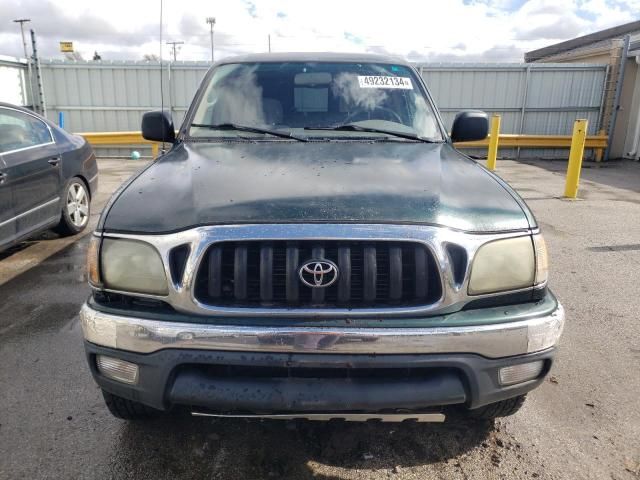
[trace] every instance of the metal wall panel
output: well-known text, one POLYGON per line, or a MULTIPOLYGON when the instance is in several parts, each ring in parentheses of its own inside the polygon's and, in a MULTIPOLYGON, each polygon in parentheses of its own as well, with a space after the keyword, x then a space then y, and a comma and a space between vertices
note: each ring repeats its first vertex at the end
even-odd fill
MULTIPOLYGON (((607 66, 582 64, 416 64, 434 96, 446 126, 450 128, 456 113, 466 109, 483 109, 489 114, 501 114, 502 133, 571 134, 574 119, 589 118, 589 134, 597 133, 607 66)), ((59 111, 64 112, 66 129, 74 132, 139 130, 142 112, 160 108, 160 71, 158 63, 125 61, 119 62, 75 62, 46 60, 41 62, 49 118, 57 123, 59 111)), ((195 92, 209 66, 209 62, 177 62, 163 65, 163 85, 165 108, 171 108, 176 126, 180 124, 195 92)), ((535 156, 567 157, 567 150, 538 150, 520 150, 519 155, 528 157, 535 156)), ((130 155, 132 148, 103 149, 98 153, 130 155)), ((516 156, 516 151, 500 150, 500 157, 516 156)), ((485 151, 470 152, 485 156, 485 151)))
MULTIPOLYGON (((117 62, 74 62, 46 60, 41 63, 47 106, 47 117, 57 123, 59 111, 64 113, 65 129, 74 132, 112 131, 128 131, 139 130, 142 114, 147 111, 161 108, 160 82, 160 67, 158 63, 125 61, 117 62)), ((200 82, 210 65, 205 62, 178 62, 163 64, 162 75, 164 109, 171 109, 176 127, 180 125, 191 100, 200 82)), ((124 148, 100 148, 98 154, 129 156, 132 150, 138 150, 146 155, 150 154, 150 147, 141 145, 124 148)))
MULTIPOLYGON (((430 89, 442 114, 446 126, 450 129, 456 113, 463 110, 477 108, 492 114, 501 114, 501 133, 543 134, 568 135, 572 133, 573 123, 577 118, 587 118, 589 122, 589 134, 596 134, 599 128, 600 114, 607 70, 605 65, 576 64, 417 64, 418 68, 430 89)), ((501 157, 554 157, 567 158, 567 149, 522 149, 519 153, 512 150, 500 149, 501 157)), ((476 150, 468 153, 486 156, 486 151, 476 150)))

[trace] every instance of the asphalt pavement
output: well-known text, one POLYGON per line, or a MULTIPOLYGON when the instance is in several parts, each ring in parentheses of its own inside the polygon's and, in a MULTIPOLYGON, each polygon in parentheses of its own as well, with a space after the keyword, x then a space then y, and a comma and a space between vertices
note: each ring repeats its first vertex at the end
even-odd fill
MULTIPOLYGON (((616 162, 600 167, 586 165, 578 201, 561 200, 566 162, 498 162, 498 173, 511 183, 531 206, 546 237, 551 257, 551 287, 567 309, 567 321, 558 359, 548 380, 529 396, 524 408, 517 415, 491 423, 474 423, 456 417, 444 424, 367 424, 224 420, 201 419, 179 414, 145 423, 130 423, 111 418, 89 373, 84 356, 77 310, 89 294, 84 264, 88 236, 60 239, 49 232, 0 255, 0 479, 33 478, 130 478, 153 479, 203 478, 228 479, 388 479, 640 479, 640 210, 640 163, 616 162)), ((93 205, 93 225, 110 192, 143 164, 127 160, 100 160, 101 190, 93 205)))

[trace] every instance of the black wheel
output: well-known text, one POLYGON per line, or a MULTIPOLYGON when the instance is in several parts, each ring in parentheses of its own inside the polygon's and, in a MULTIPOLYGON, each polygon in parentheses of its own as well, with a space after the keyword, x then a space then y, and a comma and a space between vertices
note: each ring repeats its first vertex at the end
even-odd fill
POLYGON ((489 404, 479 408, 478 409, 468 410, 468 415, 474 418, 491 420, 495 418, 509 416, 515 414, 523 405, 526 399, 526 395, 521 395, 516 397, 489 404))
POLYGON ((61 217, 59 224, 53 230, 64 236, 74 235, 85 229, 88 223, 90 216, 90 202, 89 193, 85 183, 79 177, 73 177, 68 181, 63 194, 61 217))
POLYGON ((118 418, 126 420, 139 420, 148 419, 159 415, 160 411, 146 405, 114 395, 102 389, 102 393, 107 407, 112 415, 118 418))

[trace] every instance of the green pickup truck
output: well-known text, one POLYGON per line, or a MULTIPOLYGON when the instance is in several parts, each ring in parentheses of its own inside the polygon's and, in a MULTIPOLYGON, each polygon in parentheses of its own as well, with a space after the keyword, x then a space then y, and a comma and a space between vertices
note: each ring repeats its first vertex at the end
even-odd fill
POLYGON ((177 133, 167 111, 148 112, 142 119, 144 138, 170 144, 170 149, 119 189, 105 209, 89 246, 88 265, 92 294, 80 312, 88 362, 112 414, 125 420, 149 417, 176 407, 187 407, 194 415, 323 420, 441 421, 454 409, 482 419, 516 413, 528 392, 539 386, 550 370, 564 323, 564 311, 547 286, 547 251, 536 220, 522 199, 505 182, 453 147, 453 142, 486 138, 488 117, 478 110, 458 113, 448 134, 423 79, 409 63, 385 56, 333 54, 267 54, 230 58, 214 64, 207 73, 177 133))

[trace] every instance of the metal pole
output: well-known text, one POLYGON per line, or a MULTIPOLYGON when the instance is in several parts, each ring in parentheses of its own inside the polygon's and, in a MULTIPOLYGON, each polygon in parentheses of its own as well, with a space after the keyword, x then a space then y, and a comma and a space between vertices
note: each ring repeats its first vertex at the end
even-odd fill
POLYGON ((564 197, 573 199, 577 198, 578 189, 585 144, 588 123, 588 119, 579 119, 574 122, 572 141, 570 150, 568 166, 565 185, 564 197))
POLYGON ((46 108, 46 104, 44 90, 42 80, 41 70, 40 63, 37 51, 37 47, 35 33, 33 29, 30 30, 32 44, 33 58, 35 64, 36 72, 36 77, 39 96, 41 112, 40 113, 46 117, 47 112, 46 108))
POLYGON ((27 43, 25 34, 24 29, 24 23, 30 22, 30 19, 17 19, 13 21, 20 24, 21 33, 25 58, 27 63, 28 74, 30 102, 31 107, 35 110, 35 96, 33 86, 33 78, 32 67, 30 57, 28 53, 27 43))
MULTIPOLYGON (((524 91, 523 92, 521 112, 519 127, 518 133, 522 136, 523 132, 524 124, 526 112, 526 105, 528 94, 529 83, 530 79, 531 65, 527 65, 525 75, 524 91)), ((516 159, 519 160, 520 154, 520 147, 518 147, 516 153, 516 159)))
POLYGON ((488 149, 487 162, 487 168, 492 171, 494 171, 496 167, 499 140, 499 136, 501 119, 500 115, 493 115, 491 125, 491 129, 488 149))
POLYGON ((609 128, 607 147, 605 151, 604 158, 606 162, 609 158, 610 152, 616 125, 617 115, 620 105, 619 105, 626 64, 630 42, 630 35, 626 35, 624 39, 624 44, 619 66, 618 71, 618 76, 617 81, 611 121, 609 128))
POLYGON ((173 94, 172 81, 171 62, 167 63, 168 78, 169 100, 169 112, 173 118, 173 94))
POLYGON ((268 38, 268 52, 271 53, 271 36, 269 33, 268 38))
POLYGON ((601 130, 604 122, 604 111, 606 96, 606 91, 607 81, 609 74, 610 69, 610 65, 605 65, 605 72, 603 82, 602 95, 599 107, 597 122, 597 130, 601 130))
POLYGON ((214 63, 214 26, 216 22, 216 21, 215 17, 208 17, 207 16, 206 21, 210 26, 210 31, 211 53, 211 62, 214 63))

